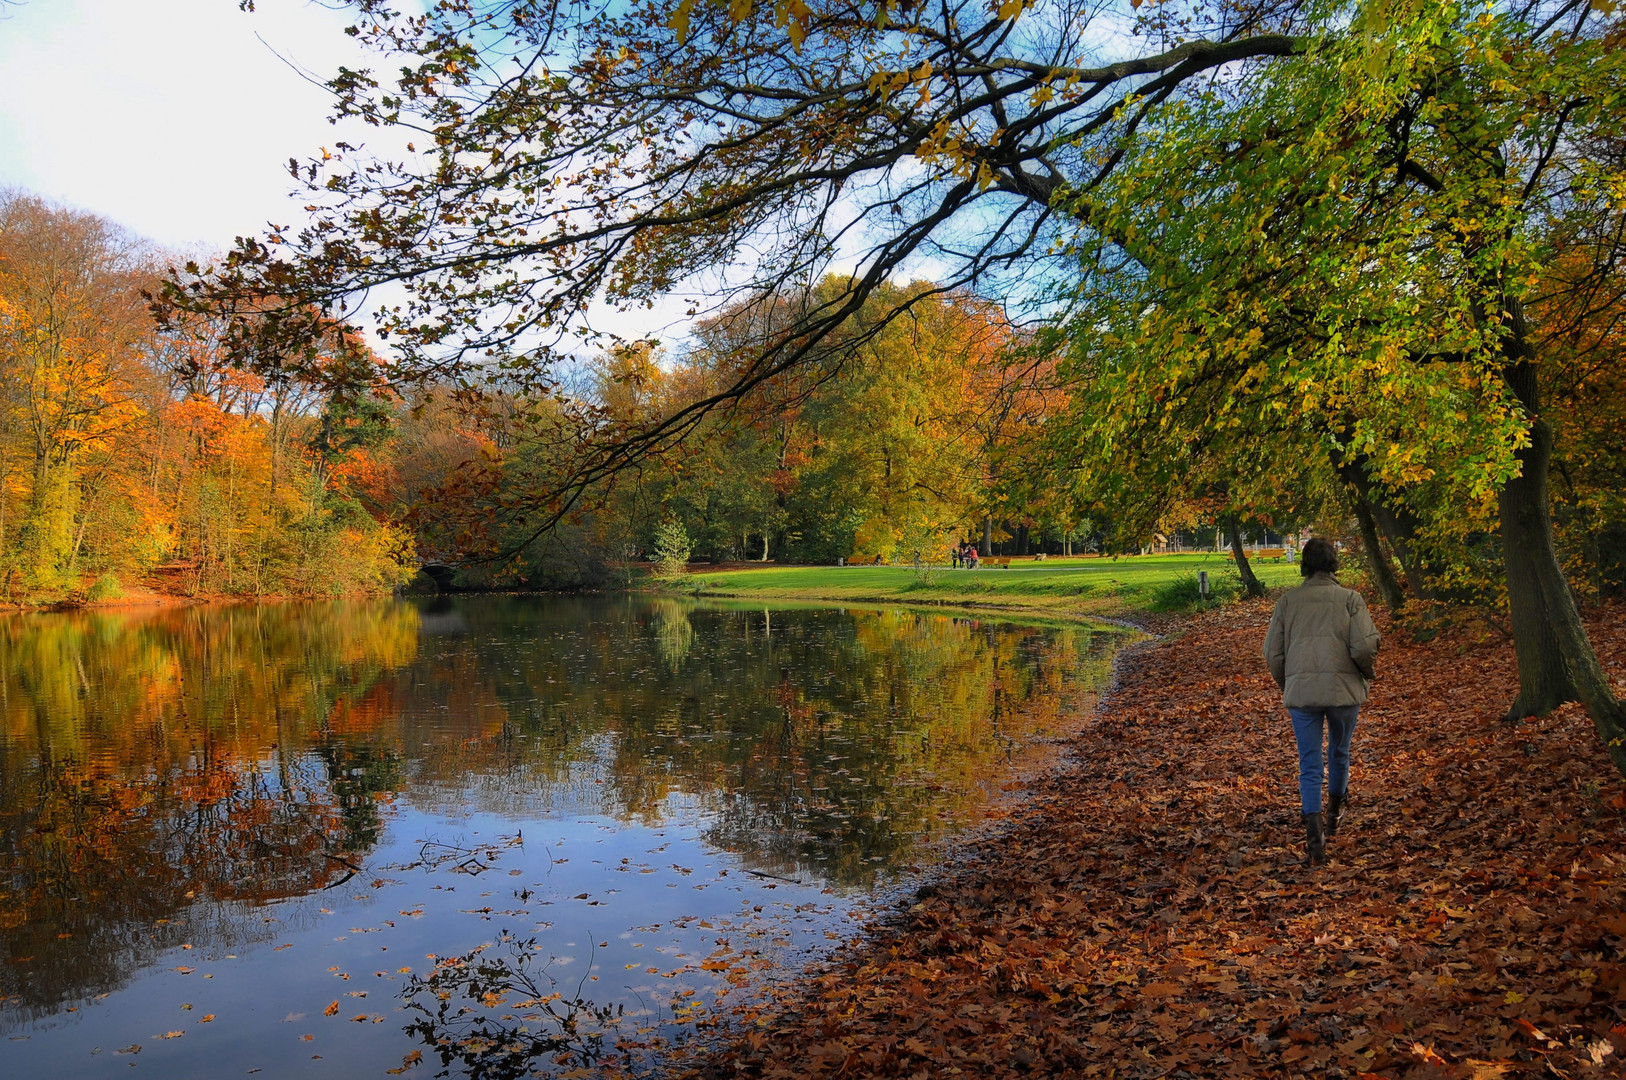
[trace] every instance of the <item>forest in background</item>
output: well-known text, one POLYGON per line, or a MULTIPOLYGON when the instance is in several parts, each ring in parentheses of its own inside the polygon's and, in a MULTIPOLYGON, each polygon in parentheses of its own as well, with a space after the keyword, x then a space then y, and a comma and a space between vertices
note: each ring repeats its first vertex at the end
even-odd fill
POLYGON ((6 602, 109 600, 154 575, 171 592, 231 595, 322 595, 395 588, 417 572, 411 537, 387 507, 369 503, 370 445, 384 430, 362 399, 326 391, 310 380, 242 370, 225 362, 209 323, 199 320, 166 330, 156 324, 145 298, 165 269, 165 256, 111 223, 21 194, 0 194, 0 577, 6 602))
MULTIPOLYGON (((512 492, 558 470, 574 433, 557 398, 464 392, 453 386, 392 387, 387 368, 357 340, 339 340, 329 354, 284 365, 262 355, 245 364, 225 347, 219 323, 202 318, 155 322, 148 301, 169 257, 104 220, 16 192, 0 201, 0 573, 8 602, 110 600, 139 583, 190 595, 313 596, 387 590, 409 584, 423 558, 459 568, 463 584, 592 587, 610 583, 612 564, 645 556, 661 520, 680 522, 699 558, 834 562, 838 557, 895 558, 905 547, 939 557, 950 535, 977 531, 992 508, 994 457, 1023 428, 1039 423, 1054 396, 1045 365, 1006 359, 1014 335, 994 305, 965 293, 928 298, 914 316, 855 346, 840 379, 775 383, 747 408, 708 418, 693 439, 660 463, 588 490, 560 528, 533 539, 504 508, 512 492)), ((605 424, 678 408, 724 378, 742 325, 722 318, 701 325, 680 353, 643 341, 608 351, 584 366, 580 392, 605 424)))
MULTIPOLYGON (((136 586, 195 596, 314 596, 386 591, 410 584, 423 561, 447 565, 462 586, 593 588, 616 584, 628 563, 653 556, 663 529, 699 560, 946 562, 948 545, 970 539, 987 553, 1136 552, 1166 532, 1200 542, 1312 526, 1360 549, 1374 583, 1399 607, 1403 578, 1416 598, 1503 607, 1494 495, 1466 505, 1448 483, 1415 486, 1403 505, 1332 457, 1278 458, 1259 453, 1222 476, 1191 473, 1085 499, 1054 464, 1055 440, 1089 403, 1068 345, 1012 324, 999 303, 921 282, 883 287, 826 345, 824 363, 771 378, 738 402, 703 413, 682 443, 586 487, 556 525, 535 531, 522 507, 534 492, 558 487, 598 430, 632 430, 670 416, 726 387, 776 321, 759 306, 721 311, 672 346, 646 340, 615 346, 582 364, 569 395, 441 383, 393 384, 390 368, 354 336, 333 336, 326 352, 285 362, 260 354, 247 363, 225 338, 225 320, 154 316, 149 299, 172 258, 98 218, 15 192, 0 200, 0 573, 8 602, 107 601, 136 586)), ((1536 330, 1573 344, 1541 371, 1556 439, 1551 500, 1558 542, 1576 591, 1597 599, 1626 589, 1626 478, 1618 449, 1626 435, 1617 351, 1619 304, 1575 312, 1562 290, 1551 303, 1531 305, 1536 330)), ((834 280, 811 290, 813 303, 841 288, 834 280)))
POLYGON ((574 400, 435 384, 394 387, 388 368, 355 337, 334 339, 325 354, 286 363, 260 353, 247 363, 224 341, 224 320, 154 318, 149 300, 172 258, 109 222, 18 192, 0 202, 0 574, 7 602, 107 601, 139 585, 190 596, 317 596, 391 590, 411 583, 422 560, 457 568, 460 585, 574 588, 610 585, 618 565, 650 555, 659 525, 677 523, 697 559, 801 561, 943 559, 950 541, 965 537, 1036 550, 1043 539, 1084 542, 1090 524, 1038 499, 1014 513, 1000 503, 999 461, 1061 401, 1052 363, 1035 353, 994 304, 963 291, 937 294, 924 282, 888 288, 874 310, 914 293, 911 316, 876 329, 855 318, 849 342, 836 342, 839 373, 781 378, 735 409, 707 416, 688 441, 662 458, 588 489, 558 527, 536 536, 508 509, 522 494, 559 476, 569 462, 583 409, 605 426, 665 415, 713 391, 751 344, 752 321, 727 314, 699 324, 677 349, 644 340, 611 349, 583 364, 574 400))

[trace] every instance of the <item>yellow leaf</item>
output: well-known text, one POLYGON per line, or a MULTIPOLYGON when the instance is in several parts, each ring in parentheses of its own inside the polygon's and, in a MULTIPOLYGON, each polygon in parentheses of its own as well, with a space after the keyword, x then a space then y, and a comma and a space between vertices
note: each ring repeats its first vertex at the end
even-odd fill
POLYGON ((680 44, 685 43, 688 38, 690 18, 693 4, 693 0, 681 0, 669 18, 666 25, 669 29, 673 30, 680 44))

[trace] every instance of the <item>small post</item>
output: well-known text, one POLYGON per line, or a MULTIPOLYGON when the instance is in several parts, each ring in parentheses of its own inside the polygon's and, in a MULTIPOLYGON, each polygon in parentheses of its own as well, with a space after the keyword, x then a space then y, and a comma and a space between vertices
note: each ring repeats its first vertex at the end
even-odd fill
POLYGON ((1199 593, 1201 599, 1206 601, 1210 596, 1210 586, 1208 574, 1206 570, 1199 570, 1198 575, 1199 593))

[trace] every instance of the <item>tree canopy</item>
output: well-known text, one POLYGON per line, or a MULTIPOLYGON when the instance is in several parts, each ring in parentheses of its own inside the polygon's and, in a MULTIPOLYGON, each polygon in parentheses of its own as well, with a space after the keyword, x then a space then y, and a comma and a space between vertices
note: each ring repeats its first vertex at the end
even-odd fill
MULTIPOLYGON (((396 71, 342 70, 331 80, 336 120, 378 129, 379 148, 342 143, 290 168, 309 194, 309 224, 242 241, 219 266, 176 274, 169 298, 182 309, 230 317, 231 348, 244 358, 311 356, 311 341, 362 318, 394 352, 393 377, 556 401, 571 451, 504 504, 537 529, 556 525, 582 493, 683 442, 712 411, 789 376, 820 384, 927 298, 972 289, 1047 327, 1069 404, 1038 457, 1072 514, 1132 492, 1146 510, 1186 497, 1238 509, 1319 487, 1345 493, 1380 559, 1387 544, 1415 596, 1448 582, 1454 553, 1493 534, 1520 658, 1522 688, 1514 717, 1582 698, 1626 768, 1626 721, 1586 641, 1554 542, 1547 479, 1556 437, 1541 400, 1546 350, 1594 335, 1618 293, 1623 192, 1621 12, 1590 0, 1510 0, 1471 8, 1440 0, 1150 4, 1124 10, 1071 3, 789 3, 767 8, 661 0, 604 8, 555 0, 459 0, 406 16, 379 0, 351 0, 352 33, 396 71), (605 332, 605 313, 665 302, 695 296, 690 314, 754 328, 703 387, 660 408, 613 415, 600 400, 561 393, 566 359, 605 332), (929 264, 933 287, 886 293, 902 275, 929 264)), ((1392 571, 1385 596, 1405 599, 1392 571)))
MULTIPOLYGON (((538 391, 555 388, 560 354, 577 347, 604 304, 638 306, 689 286, 727 306, 779 304, 792 295, 802 303, 712 395, 601 441, 578 470, 588 482, 681 438, 704 411, 788 370, 828 359, 824 346, 879 286, 929 260, 939 289, 1034 280, 1050 244, 1098 212, 1089 195, 1119 166, 1130 137, 1159 106, 1197 80, 1306 47, 1297 10, 1164 10, 1130 19, 1069 2, 989 7, 969 1, 938 5, 815 4, 787 28, 763 12, 656 2, 613 8, 529 0, 444 4, 409 18, 374 0, 355 0, 353 35, 402 65, 394 76, 347 69, 332 78, 336 118, 376 127, 401 143, 393 158, 342 143, 316 161, 289 163, 311 198, 309 225, 243 241, 214 275, 178 282, 175 294, 193 305, 240 316, 238 345, 246 352, 287 351, 327 316, 350 312, 368 290, 392 289, 371 316, 406 378, 494 379, 538 391), (841 290, 811 292, 832 270, 848 279, 841 290), (1104 37, 1121 55, 1099 64, 1104 37)), ((1055 258, 1056 273, 1071 275, 1071 260, 1055 258)))

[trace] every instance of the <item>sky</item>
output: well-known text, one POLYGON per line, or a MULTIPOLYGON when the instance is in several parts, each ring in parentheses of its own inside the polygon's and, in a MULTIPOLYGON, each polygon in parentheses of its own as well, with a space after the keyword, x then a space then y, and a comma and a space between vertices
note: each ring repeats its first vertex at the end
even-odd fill
MULTIPOLYGON (((326 78, 341 66, 376 67, 381 58, 361 51, 343 31, 349 19, 315 0, 257 0, 254 13, 240 12, 238 0, 0 0, 0 188, 20 188, 59 204, 105 217, 166 249, 196 257, 226 250, 237 236, 263 234, 268 223, 297 227, 306 216, 286 168, 290 156, 302 161, 342 138, 359 145, 376 129, 337 129, 328 123, 330 96, 310 78, 326 78)), ((599 308, 594 323, 629 338, 682 336, 689 299, 672 296, 648 311, 614 312, 599 308)), ((391 298, 375 294, 368 306, 391 298)))
POLYGON ((165 247, 191 251, 223 250, 238 235, 262 232, 267 222, 296 225, 303 215, 285 167, 289 157, 305 158, 341 136, 326 121, 328 95, 288 65, 327 75, 342 63, 359 64, 359 53, 344 34, 345 16, 309 0, 258 0, 256 13, 242 13, 236 0, 0 0, 0 187, 21 188, 61 204, 104 216, 165 247))
MULTIPOLYGON (((306 216, 286 168, 290 156, 303 161, 343 138, 358 144, 388 136, 368 128, 336 129, 328 123, 330 97, 318 83, 342 66, 376 67, 382 58, 362 52, 343 31, 349 18, 316 0, 256 0, 256 12, 239 11, 239 0, 0 0, 0 189, 17 187, 62 205, 103 216, 170 251, 201 258, 228 249, 236 236, 264 234, 268 224, 296 228, 306 216)), ((630 339, 649 335, 671 341, 683 337, 692 296, 666 296, 651 310, 615 311, 596 306, 590 321, 630 339)), ((924 260, 904 276, 930 276, 940 268, 924 260)), ((857 262, 856 248, 837 267, 857 262)), ((391 297, 373 296, 368 308, 391 297)))
MULTIPOLYGON (((0 188, 20 188, 58 204, 100 215, 165 248, 191 257, 227 250, 236 236, 263 234, 268 223, 297 227, 306 216, 286 168, 290 156, 302 161, 342 138, 359 144, 378 131, 364 128, 337 129, 328 123, 330 96, 310 79, 325 78, 342 66, 376 67, 381 58, 358 49, 343 31, 349 19, 315 0, 257 0, 254 13, 240 12, 238 0, 0 0, 0 188)), ((687 298, 662 300, 653 311, 598 312, 594 322, 628 337, 682 335, 687 298)), ((371 296, 368 308, 390 296, 371 296)))

